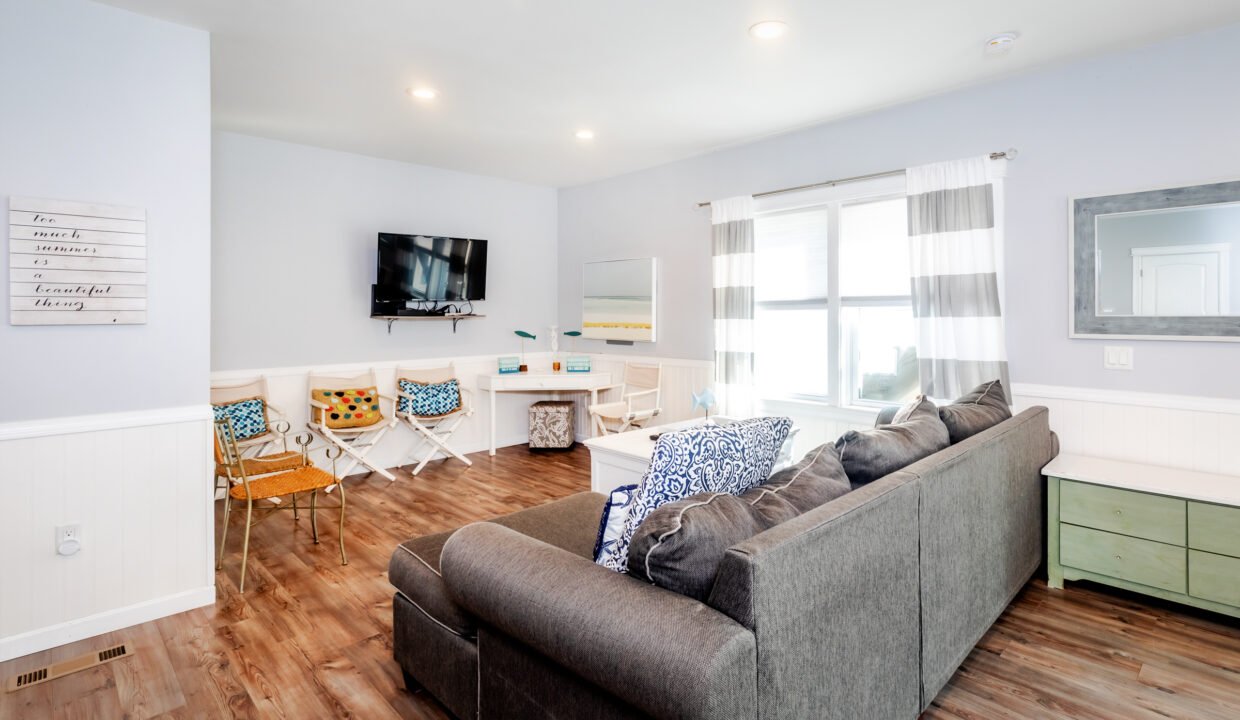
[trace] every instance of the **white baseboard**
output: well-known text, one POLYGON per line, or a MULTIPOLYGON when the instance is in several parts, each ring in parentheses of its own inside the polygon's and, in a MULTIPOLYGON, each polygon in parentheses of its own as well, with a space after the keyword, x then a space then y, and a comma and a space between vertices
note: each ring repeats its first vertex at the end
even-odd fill
POLYGON ((214 604, 216 590, 214 584, 194 589, 42 628, 6 638, 0 639, 0 662, 114 631, 182 612, 214 604))

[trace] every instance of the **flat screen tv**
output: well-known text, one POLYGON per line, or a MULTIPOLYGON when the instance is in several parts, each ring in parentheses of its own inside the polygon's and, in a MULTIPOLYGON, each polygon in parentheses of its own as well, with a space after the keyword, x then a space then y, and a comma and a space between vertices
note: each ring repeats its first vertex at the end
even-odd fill
POLYGON ((429 302, 456 302, 484 300, 486 287, 487 241, 483 240, 435 236, 380 233, 378 237, 378 263, 376 292, 389 299, 429 302))

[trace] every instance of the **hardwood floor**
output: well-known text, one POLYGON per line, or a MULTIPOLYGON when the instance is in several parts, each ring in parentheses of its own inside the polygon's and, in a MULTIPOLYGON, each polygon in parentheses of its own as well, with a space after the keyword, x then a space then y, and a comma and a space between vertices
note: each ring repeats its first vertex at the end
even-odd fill
MULTIPOLYGON (((492 458, 476 453, 472 469, 453 461, 432 463, 417 479, 402 473, 392 485, 378 476, 359 476, 349 479, 348 566, 339 566, 333 512, 326 510, 320 546, 311 544, 307 517, 295 525, 288 513, 276 514, 254 528, 246 595, 237 592, 241 540, 235 524, 214 605, 0 664, 0 678, 120 642, 129 643, 136 656, 10 694, 0 694, 0 718, 345 718, 448 718, 432 697, 407 693, 391 654, 391 596, 385 570, 393 547, 402 540, 541 503, 588 488, 589 458, 583 447, 568 453, 536 453, 514 446, 492 458)), ((1082 585, 1057 593, 1034 580, 981 642, 924 717, 928 719, 1079 718, 1084 720, 1162 718, 1240 718, 1240 622, 1082 585)))

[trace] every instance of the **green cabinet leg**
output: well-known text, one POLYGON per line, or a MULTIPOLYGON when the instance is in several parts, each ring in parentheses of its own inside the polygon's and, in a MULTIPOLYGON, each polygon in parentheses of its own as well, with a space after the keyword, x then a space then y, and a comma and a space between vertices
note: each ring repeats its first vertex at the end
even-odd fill
POLYGON ((1064 585, 1063 569, 1060 560, 1060 479, 1055 477, 1047 477, 1047 557, 1048 587, 1055 589, 1063 589, 1064 585))

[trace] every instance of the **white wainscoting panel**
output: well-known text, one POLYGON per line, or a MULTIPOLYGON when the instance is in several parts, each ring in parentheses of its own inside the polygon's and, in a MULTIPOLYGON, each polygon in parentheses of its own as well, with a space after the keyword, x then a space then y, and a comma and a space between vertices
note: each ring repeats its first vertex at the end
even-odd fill
POLYGON ((5 551, 0 588, 0 661, 214 602, 212 495, 209 408, 205 405, 181 408, 137 412, 0 425, 0 545, 5 551), (75 523, 82 525, 82 549, 74 556, 58 556, 54 549, 55 526, 75 523))
POLYGON ((1237 476, 1240 483, 1240 406, 1240 400, 1128 392, 1057 386, 1017 384, 1013 386, 1015 411, 1038 405, 1049 407, 1051 428, 1060 436, 1061 452, 1085 455, 1237 476))

